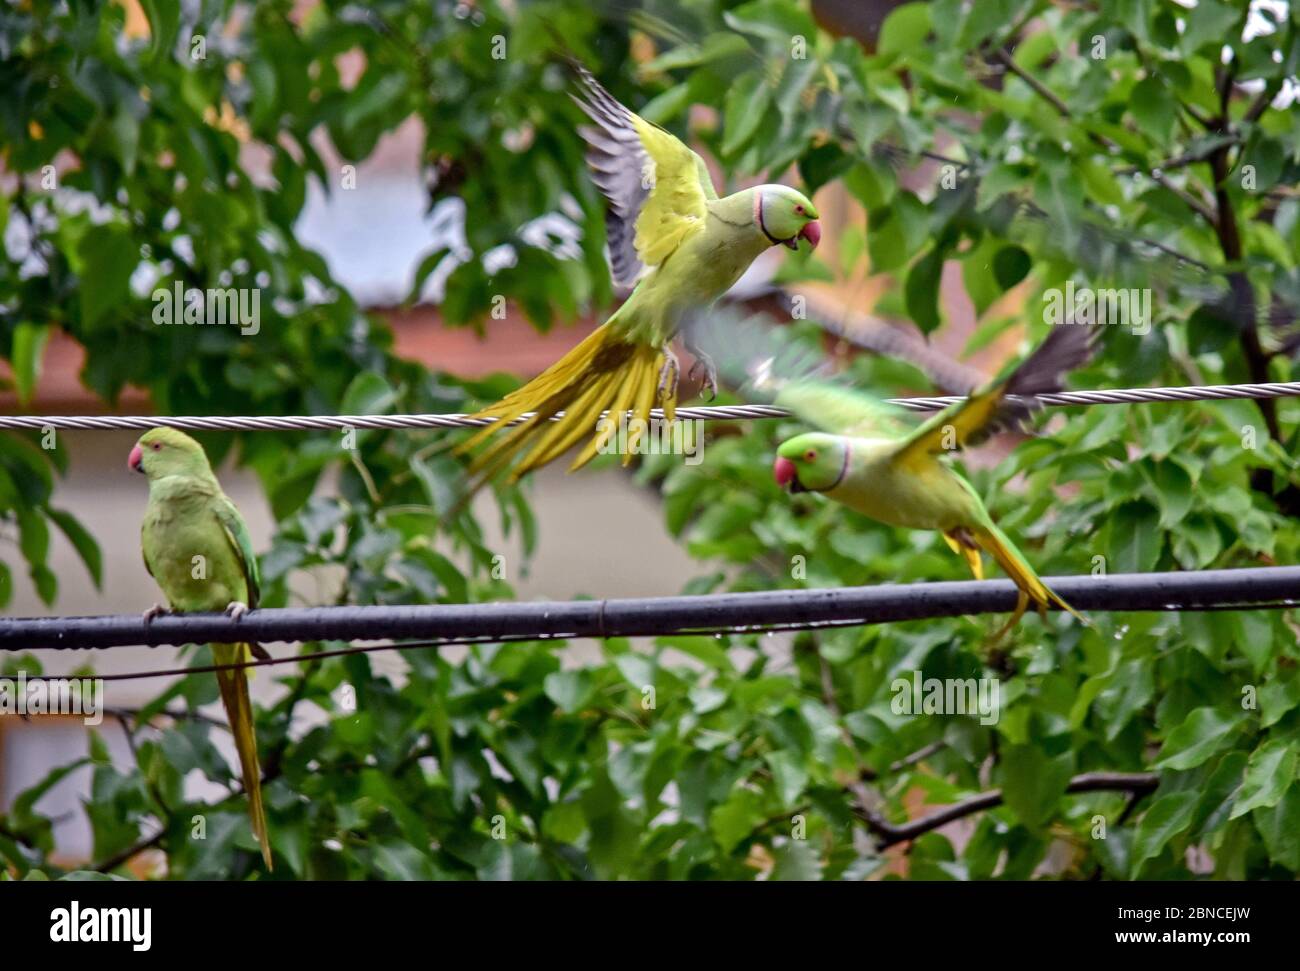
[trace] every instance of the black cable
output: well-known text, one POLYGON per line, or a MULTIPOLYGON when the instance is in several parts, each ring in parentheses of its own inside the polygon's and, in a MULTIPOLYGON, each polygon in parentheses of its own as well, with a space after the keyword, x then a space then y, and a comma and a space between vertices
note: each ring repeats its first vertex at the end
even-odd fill
MULTIPOLYGON (((141 615, 0 619, 0 650, 70 649, 175 645, 203 642, 278 642, 434 639, 448 642, 571 637, 651 636, 726 631, 734 634, 780 626, 804 627, 834 623, 863 624, 1012 611, 1018 592, 1009 579, 883 585, 845 588, 557 602, 263 609, 249 612, 237 621, 223 614, 164 615, 147 624, 141 615)), ((1294 606, 1300 603, 1300 567, 1285 567, 1045 578, 1057 593, 1081 611, 1211 610, 1294 606)))

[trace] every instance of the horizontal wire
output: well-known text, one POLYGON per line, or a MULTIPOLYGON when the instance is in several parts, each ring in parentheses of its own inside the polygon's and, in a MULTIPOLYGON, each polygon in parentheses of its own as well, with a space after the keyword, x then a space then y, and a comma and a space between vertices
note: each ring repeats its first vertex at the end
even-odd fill
MULTIPOLYGON (((164 426, 185 430, 235 431, 292 430, 387 430, 433 428, 473 428, 494 424, 497 420, 460 413, 440 414, 251 416, 36 416, 14 415, 0 416, 0 429, 59 430, 144 430, 164 426)), ((1031 404, 1060 407, 1096 405, 1274 398, 1300 396, 1300 382, 1120 389, 1048 393, 1028 399, 1031 404)), ((789 410, 769 405, 744 404, 728 406, 679 407, 676 411, 677 418, 689 420, 752 420, 791 417, 789 410)), ((917 411, 937 411, 966 399, 960 396, 889 398, 886 403, 917 411)), ((651 418, 663 419, 662 409, 653 409, 651 418)), ((530 420, 532 413, 526 413, 511 424, 530 420)), ((1009 395, 1006 400, 1017 403, 1021 397, 1009 395)))
MULTIPOLYGON (((565 640, 570 636, 546 634, 456 639, 432 639, 370 645, 353 645, 348 647, 228 664, 217 664, 180 668, 174 668, 94 676, 99 681, 123 681, 182 676, 250 668, 278 666, 302 662, 371 653, 456 647, 555 640, 565 640)), ((801 624, 758 626, 743 625, 691 630, 689 636, 755 635, 837 629, 864 625, 860 620, 841 620, 801 624)), ((1300 599, 1249 604, 1250 610, 1287 609, 1300 605, 1300 599)), ((1240 603, 1200 605, 1190 609, 1209 612, 1243 609, 1240 603)))
MULTIPOLYGON (((771 629, 813 629, 830 625, 856 625, 1012 611, 1019 592, 1010 580, 936 582, 804 590, 781 590, 687 596, 521 603, 316 607, 254 610, 237 619, 223 614, 170 614, 146 621, 142 615, 0 619, 0 650, 99 649, 141 645, 156 646, 198 643, 437 640, 440 645, 562 638, 764 633, 771 629)), ((1059 595, 1080 610, 1119 611, 1250 609, 1285 608, 1300 605, 1300 566, 1046 578, 1059 595)), ((374 650, 403 649, 401 644, 386 643, 374 650)), ((348 653, 363 653, 359 647, 341 649, 348 653)), ((275 659, 288 664, 300 658, 275 659)), ((188 668, 164 673, 191 673, 188 668)))
MULTIPOLYGON (((571 635, 560 634, 526 635, 449 639, 437 638, 396 643, 357 645, 320 651, 227 664, 216 664, 93 676, 98 681, 123 681, 172 676, 180 676, 250 668, 279 666, 301 662, 380 652, 433 649, 490 644, 520 643, 568 639, 571 635)), ((796 625, 775 625, 758 628, 736 625, 690 631, 691 636, 755 635, 842 628, 860 625, 860 621, 849 620, 796 625)))

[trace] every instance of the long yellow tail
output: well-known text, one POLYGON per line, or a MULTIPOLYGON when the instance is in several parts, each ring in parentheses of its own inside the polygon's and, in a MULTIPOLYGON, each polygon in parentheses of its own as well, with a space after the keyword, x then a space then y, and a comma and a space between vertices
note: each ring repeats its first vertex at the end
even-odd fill
MULTIPOLYGON (((570 467, 570 472, 588 463, 615 433, 624 417, 635 431, 645 427, 656 398, 664 353, 652 344, 626 341, 605 324, 536 378, 493 405, 477 413, 475 417, 497 419, 457 448, 462 453, 498 433, 500 437, 471 463, 471 473, 480 476, 479 485, 497 474, 525 449, 529 449, 510 474, 511 482, 553 460, 588 435, 592 436, 570 467), (534 413, 507 431, 505 426, 529 413, 534 413), (602 412, 608 412, 608 422, 598 423, 602 412), (551 421, 562 410, 563 417, 551 421), (630 424, 637 418, 644 424, 630 424)), ((662 404, 667 418, 673 420, 675 409, 675 388, 662 404)), ((622 464, 628 463, 635 449, 627 448, 622 464)))
POLYGON ((1031 601, 1040 613, 1045 613, 1048 607, 1054 605, 1063 609, 1085 624, 1087 620, 1045 584, 1015 546, 1001 530, 991 522, 969 529, 968 534, 978 545, 992 556, 1001 568, 1015 582, 1021 593, 1013 616, 999 633, 998 637, 1016 624, 1031 601))
MULTIPOLYGON (((268 871, 273 868, 272 859, 261 789, 261 772, 258 759, 252 708, 246 670, 216 671, 221 696, 230 724, 240 763, 243 784, 249 803, 249 813, 254 833, 259 842, 263 858, 268 871)), ((247 644, 213 644, 212 648, 216 664, 236 664, 251 660, 251 646, 247 644)))

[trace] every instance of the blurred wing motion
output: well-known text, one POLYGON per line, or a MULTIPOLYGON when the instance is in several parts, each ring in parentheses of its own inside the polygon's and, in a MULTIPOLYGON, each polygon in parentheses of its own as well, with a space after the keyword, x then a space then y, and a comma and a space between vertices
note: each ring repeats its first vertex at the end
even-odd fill
POLYGON ((1034 400, 1037 396, 1062 391, 1066 374, 1086 363, 1093 355, 1100 328, 1081 325, 1063 325, 1055 328, 1033 353, 974 394, 936 414, 919 427, 900 446, 899 459, 906 462, 922 454, 935 455, 979 444, 1000 431, 1019 426, 1041 406, 1034 400))
POLYGON ((830 373, 828 357, 820 347, 814 347, 765 315, 747 315, 735 306, 720 305, 689 323, 690 343, 712 358, 725 382, 744 391, 749 401, 770 403, 786 409, 807 424, 827 432, 858 437, 902 437, 914 426, 908 411, 850 386, 843 379, 830 373))

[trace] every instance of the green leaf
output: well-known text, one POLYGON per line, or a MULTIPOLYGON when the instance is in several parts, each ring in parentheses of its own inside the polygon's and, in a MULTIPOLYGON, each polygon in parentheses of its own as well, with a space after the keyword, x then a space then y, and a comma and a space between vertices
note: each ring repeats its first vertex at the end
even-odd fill
POLYGON ((809 781, 809 772, 802 759, 789 750, 779 750, 765 754, 764 758, 772 772, 773 777, 781 803, 787 807, 793 807, 803 792, 809 781))
POLYGON ((1299 753, 1295 742, 1278 739, 1263 744, 1253 752, 1248 762, 1241 789, 1230 816, 1235 819, 1257 808, 1269 808, 1276 806, 1296 778, 1299 753))
POLYGON ((733 155, 746 145, 758 129, 772 100, 772 92, 759 72, 747 72, 734 82, 726 96, 722 150, 725 155, 733 155))
POLYGON ((1145 862, 1157 856, 1171 839, 1188 831, 1199 800, 1199 793, 1194 791, 1182 791, 1168 794, 1155 800, 1138 824, 1130 857, 1130 879, 1136 878, 1145 862))
POLYGON ((91 228, 83 238, 78 251, 83 267, 80 277, 80 304, 82 325, 89 330, 93 330, 110 310, 122 310, 129 299, 129 280, 138 263, 138 252, 131 234, 115 225, 106 224, 91 228))
POLYGON ((1035 829, 1049 821, 1055 815, 1059 803, 1066 790, 1072 771, 1072 752, 1051 759, 1037 745, 1010 745, 1004 750, 1002 765, 1003 793, 1006 804, 1025 825, 1035 829))
POLYGON ((1110 538, 1108 546, 1110 553, 1110 571, 1120 573, 1145 573, 1153 570, 1159 557, 1163 542, 1163 538, 1157 527, 1159 517, 1154 508, 1145 501, 1126 502, 1113 512, 1110 521, 1110 538))
POLYGON ((1263 729, 1275 724, 1300 704, 1300 674, 1293 668, 1288 672, 1280 673, 1262 686, 1259 691, 1260 725, 1263 729))
POLYGON ((938 300, 942 273, 946 251, 936 246, 915 263, 909 271, 905 286, 905 299, 909 315, 923 333, 929 333, 937 329, 941 322, 938 300))
POLYGON ((739 843, 748 837, 763 819, 760 796, 751 790, 743 787, 736 787, 725 801, 714 809, 710 815, 710 830, 724 853, 731 853, 739 843))
POLYGON ((791 38, 798 36, 806 38, 811 42, 817 34, 816 24, 805 11, 785 0, 751 0, 723 13, 724 22, 734 30, 762 38, 779 46, 783 51, 788 52, 791 38))
POLYGON ((930 8, 928 3, 915 2, 903 4, 894 8, 885 19, 880 31, 877 50, 881 54, 906 53, 919 46, 924 42, 931 29, 930 8))
POLYGON ((1192 504, 1192 480, 1185 468, 1173 461, 1154 462, 1148 459, 1141 462, 1138 467, 1151 486, 1153 496, 1160 509, 1159 529, 1172 529, 1184 520, 1192 504))
POLYGON ((59 528, 74 548, 89 572, 97 590, 102 587, 102 558, 100 549, 94 538, 70 512, 49 507, 46 511, 48 516, 59 528))
POLYGON ((868 219, 867 240, 872 272, 883 272, 896 269, 907 264, 926 238, 928 227, 928 213, 913 194, 901 192, 895 196, 892 204, 881 210, 870 212, 868 219))
POLYGON ((543 680, 543 688, 547 696, 565 713, 573 714, 586 707, 594 686, 590 672, 585 670, 554 671, 543 680))
POLYGON ((340 415, 376 415, 388 412, 396 399, 396 394, 383 376, 373 371, 362 371, 355 376, 346 389, 340 404, 340 415))
POLYGON ((1163 146, 1168 142, 1177 114, 1177 106, 1166 86, 1159 78, 1149 77, 1137 83, 1129 97, 1128 108, 1139 128, 1159 145, 1163 146))
POLYGON ((993 260, 993 273, 998 284, 1004 291, 1010 289, 1022 281, 1028 274, 1032 266, 1032 259, 1025 250, 1017 246, 1006 246, 995 252, 993 260))
POLYGON ((20 402, 25 405, 30 402, 36 384, 39 379, 44 351, 50 332, 49 326, 36 324, 29 322, 21 322, 14 328, 12 340, 12 349, 10 361, 12 367, 14 383, 20 402))
POLYGON ((1218 52, 1223 45, 1232 39, 1234 30, 1244 11, 1244 7, 1236 9, 1217 0, 1197 0, 1196 5, 1183 13, 1185 24, 1180 45, 1186 53, 1191 54, 1207 46, 1212 46, 1217 61, 1218 52))
POLYGON ((1254 810, 1252 819, 1266 846, 1273 862, 1294 872, 1300 869, 1300 785, 1292 782, 1281 798, 1272 807, 1261 807, 1254 810))
POLYGON ((687 83, 681 83, 656 96, 640 108, 638 112, 643 118, 655 124, 663 125, 688 109, 692 102, 691 86, 687 83))
POLYGON ((1155 765, 1162 769, 1185 770, 1201 765, 1212 756, 1235 742, 1236 733, 1244 718, 1244 713, 1236 711, 1227 714, 1214 707, 1206 706, 1193 710, 1183 722, 1168 735, 1161 749, 1161 756, 1155 765))
POLYGON ((822 869, 822 862, 817 849, 809 840, 795 840, 791 839, 773 848, 774 865, 769 879, 773 881, 815 881, 821 879, 822 869))
POLYGON ((141 4, 149 22, 151 41, 151 58, 160 61, 171 58, 179 30, 181 13, 179 0, 142 0, 141 4))
MULTIPOLYGON (((977 318, 982 317, 985 312, 1004 292, 997 282, 993 269, 993 256, 997 249, 997 243, 987 236, 979 245, 966 254, 962 262, 963 283, 967 294, 974 305, 977 318)), ((967 354, 973 349, 967 346, 967 354)))

